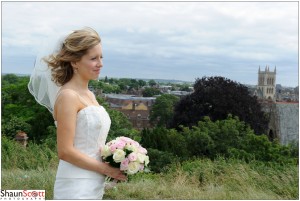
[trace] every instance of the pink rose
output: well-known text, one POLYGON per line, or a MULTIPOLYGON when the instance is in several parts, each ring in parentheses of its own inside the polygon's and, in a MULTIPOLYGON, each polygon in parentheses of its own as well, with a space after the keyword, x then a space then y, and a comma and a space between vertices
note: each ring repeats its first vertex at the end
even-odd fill
POLYGON ((120 140, 120 142, 119 140, 116 144, 116 148, 121 149, 123 149, 125 147, 126 143, 125 142, 120 140))
POLYGON ((135 147, 140 147, 140 144, 138 142, 134 141, 132 141, 132 145, 137 146, 135 147))
POLYGON ((140 171, 144 170, 144 164, 141 164, 140 167, 140 171))
POLYGON ((141 147, 139 147, 138 150, 139 153, 143 154, 147 154, 147 150, 145 148, 141 147))
POLYGON ((129 154, 128 157, 129 161, 136 161, 137 159, 137 154, 133 152, 129 154))
POLYGON ((132 139, 131 139, 127 137, 121 136, 123 137, 118 138, 121 140, 125 142, 125 143, 129 142, 128 143, 132 142, 132 139))
POLYGON ((130 159, 126 158, 121 162, 120 169, 122 171, 126 171, 128 168, 129 160, 130 159))
POLYGON ((109 148, 112 153, 114 153, 117 148, 117 144, 112 144, 109 148))

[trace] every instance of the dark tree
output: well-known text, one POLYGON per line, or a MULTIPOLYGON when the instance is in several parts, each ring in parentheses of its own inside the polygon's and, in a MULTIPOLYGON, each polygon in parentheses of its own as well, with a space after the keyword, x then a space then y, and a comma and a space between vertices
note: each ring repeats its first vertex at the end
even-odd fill
POLYGON ((196 79, 194 87, 194 93, 188 95, 181 99, 179 103, 175 107, 174 116, 170 127, 178 128, 181 125, 192 127, 191 126, 197 125, 197 122, 205 116, 209 116, 212 121, 226 119, 229 113, 239 117, 241 121, 248 123, 255 132, 257 134, 262 134, 266 132, 268 121, 264 113, 261 109, 261 107, 256 98, 250 95, 246 86, 222 77, 204 77, 201 79, 196 79))

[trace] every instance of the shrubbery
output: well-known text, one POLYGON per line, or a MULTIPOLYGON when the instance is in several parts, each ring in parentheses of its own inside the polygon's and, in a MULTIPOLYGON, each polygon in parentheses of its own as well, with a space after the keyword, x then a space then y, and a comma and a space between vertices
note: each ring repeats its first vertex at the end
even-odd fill
MULTIPOLYGON (((166 161, 166 165, 169 164, 169 160, 165 160, 167 153, 172 154, 168 157, 174 156, 180 161, 195 157, 206 157, 213 159, 220 157, 241 159, 247 161, 256 160, 268 162, 270 161, 284 164, 289 163, 297 164, 298 160, 298 151, 297 146, 284 146, 275 141, 271 143, 265 135, 256 135, 251 128, 237 117, 232 117, 230 114, 227 119, 223 120, 212 121, 207 117, 197 123, 199 124, 190 128, 181 126, 181 131, 177 131, 174 129, 167 129, 163 127, 158 127, 151 130, 149 129, 143 130, 141 142, 144 147, 155 149, 161 151, 161 152, 156 151, 155 160, 166 161)), ((152 163, 153 159, 152 158, 150 165, 153 171, 159 170, 159 167, 165 166, 162 164, 152 163)))
POLYGON ((11 140, 4 136, 1 136, 1 164, 3 169, 21 169, 25 170, 32 169, 45 170, 54 167, 58 166, 58 159, 56 151, 53 147, 51 149, 52 144, 48 144, 49 142, 48 140, 42 144, 29 143, 25 149, 22 145, 15 141, 11 140))
POLYGON ((156 149, 149 148, 148 151, 148 155, 151 161, 150 160, 150 165, 151 171, 159 173, 165 170, 167 170, 168 166, 172 164, 180 161, 178 157, 177 157, 173 154, 169 152, 160 151, 156 149))

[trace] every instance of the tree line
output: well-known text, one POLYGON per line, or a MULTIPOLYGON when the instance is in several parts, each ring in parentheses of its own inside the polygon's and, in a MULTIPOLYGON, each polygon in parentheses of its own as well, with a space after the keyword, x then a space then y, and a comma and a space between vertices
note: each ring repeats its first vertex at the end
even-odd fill
MULTIPOLYGON (((275 161, 279 163, 298 163, 298 146, 293 144, 286 146, 281 145, 276 141, 271 142, 265 134, 268 123, 268 116, 264 114, 256 98, 251 96, 245 86, 223 77, 205 77, 196 79, 194 86, 194 92, 181 98, 168 94, 163 94, 157 97, 150 113, 150 120, 153 125, 153 129, 145 129, 140 132, 134 129, 124 114, 118 111, 110 109, 108 103, 101 97, 97 96, 98 102, 105 107, 111 118, 112 122, 107 141, 119 136, 126 136, 138 141, 148 149, 151 160, 150 166, 153 171, 160 172, 171 163, 197 157, 206 157, 212 159, 221 156, 228 158, 234 157, 247 161, 256 160, 267 161, 275 161)), ((48 147, 51 151, 56 152, 56 130, 54 125, 53 118, 48 110, 37 103, 27 89, 29 77, 20 77, 12 74, 2 75, 2 138, 6 137, 3 141, 8 146, 2 146, 2 153, 12 155, 11 142, 19 129, 28 134, 30 141, 34 144, 48 147)), ((93 82, 89 85, 98 88, 106 86, 110 87, 122 82, 125 86, 130 86, 130 83, 139 83, 139 81, 131 79, 107 79, 106 81, 93 82), (108 81, 112 84, 104 84, 108 81)), ((145 83, 141 82, 139 87, 145 83)))

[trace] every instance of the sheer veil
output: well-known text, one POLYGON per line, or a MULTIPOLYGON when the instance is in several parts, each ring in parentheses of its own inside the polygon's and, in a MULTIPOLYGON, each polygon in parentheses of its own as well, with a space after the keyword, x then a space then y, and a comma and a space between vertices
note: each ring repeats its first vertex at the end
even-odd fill
POLYGON ((46 107, 51 113, 53 116, 54 106, 57 94, 60 88, 52 79, 52 75, 51 70, 48 66, 46 62, 43 61, 43 58, 56 53, 60 50, 65 39, 67 35, 62 36, 64 37, 57 37, 55 42, 49 40, 43 44, 36 58, 33 71, 30 77, 30 80, 28 84, 28 88, 30 92, 35 98, 38 103, 46 107))

